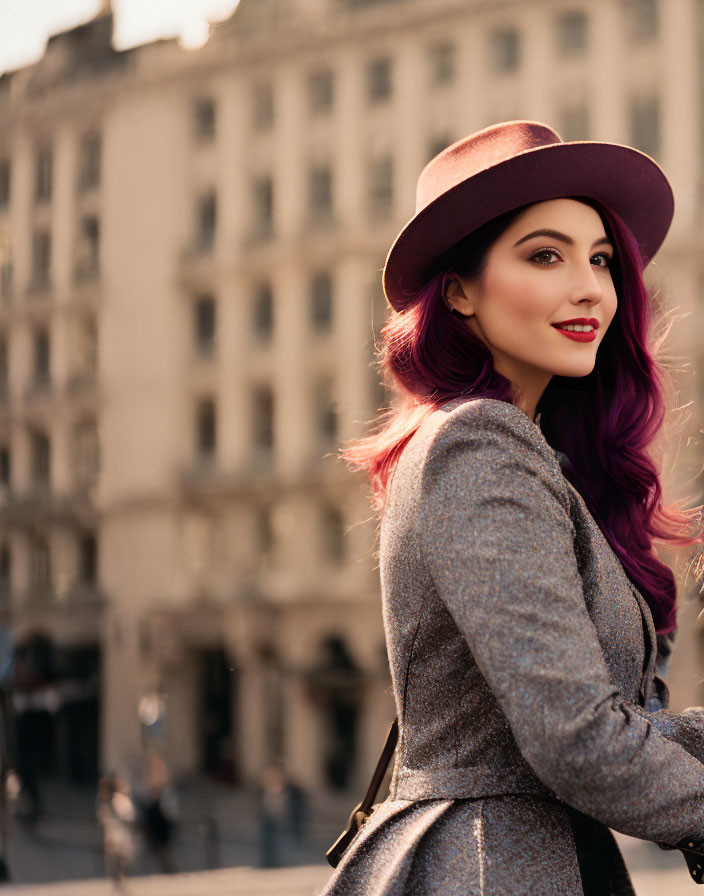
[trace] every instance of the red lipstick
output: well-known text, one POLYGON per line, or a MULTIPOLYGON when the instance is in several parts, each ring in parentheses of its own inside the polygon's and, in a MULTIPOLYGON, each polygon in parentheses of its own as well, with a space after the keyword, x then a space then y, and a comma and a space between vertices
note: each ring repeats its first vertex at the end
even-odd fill
POLYGON ((593 342, 596 338, 598 329, 600 324, 598 320, 593 318, 576 318, 559 322, 552 325, 554 327, 565 336, 579 342, 593 342), (571 324, 594 327, 588 331, 574 331, 561 328, 571 324))

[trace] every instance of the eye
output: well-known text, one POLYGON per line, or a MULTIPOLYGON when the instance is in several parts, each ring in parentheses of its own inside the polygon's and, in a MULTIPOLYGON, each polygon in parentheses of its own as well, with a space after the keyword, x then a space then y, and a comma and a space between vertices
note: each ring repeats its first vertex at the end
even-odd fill
POLYGON ((559 253, 555 250, 546 248, 535 251, 529 258, 529 260, 543 266, 547 266, 552 263, 549 257, 554 256, 558 259, 560 259, 559 253))
POLYGON ((599 259, 601 263, 596 266, 610 268, 614 258, 607 253, 598 253, 592 257, 592 261, 595 259, 599 259))

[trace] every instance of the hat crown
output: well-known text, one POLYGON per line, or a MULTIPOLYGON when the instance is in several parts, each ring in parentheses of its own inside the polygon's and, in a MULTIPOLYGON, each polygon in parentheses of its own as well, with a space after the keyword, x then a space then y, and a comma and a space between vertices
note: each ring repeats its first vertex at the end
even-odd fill
POLYGON ((419 176, 416 195, 416 214, 440 195, 463 181, 485 169, 507 160, 523 152, 545 146, 563 142, 557 133, 547 126, 539 122, 519 120, 499 123, 488 127, 448 147, 428 163, 419 176))

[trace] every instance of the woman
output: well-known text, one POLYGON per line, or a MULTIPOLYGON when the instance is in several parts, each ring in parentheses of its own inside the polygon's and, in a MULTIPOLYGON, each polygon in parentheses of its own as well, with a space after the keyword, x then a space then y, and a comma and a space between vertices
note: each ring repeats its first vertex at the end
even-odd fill
POLYGON ((96 811, 98 822, 103 832, 103 852, 106 871, 116 889, 122 889, 126 877, 134 862, 136 851, 134 832, 136 817, 136 811, 129 792, 130 788, 128 781, 118 774, 109 774, 102 777, 98 784, 96 811))
POLYGON ((345 450, 347 460, 369 472, 380 518, 380 565, 384 619, 400 735, 389 796, 361 827, 325 891, 325 896, 424 896, 451 893, 511 896, 634 894, 627 871, 609 828, 671 846, 701 843, 704 833, 704 712, 668 712, 666 687, 657 674, 658 646, 675 627, 675 586, 672 572, 658 560, 653 543, 700 544, 694 513, 663 506, 657 468, 647 452, 663 421, 661 374, 649 347, 649 309, 641 274, 667 234, 673 211, 672 193, 664 174, 648 156, 628 147, 602 143, 565 143, 546 125, 522 121, 498 124, 449 147, 427 165, 418 183, 417 213, 394 242, 384 270, 384 288, 393 312, 383 331, 382 359, 398 399, 377 433, 345 450))

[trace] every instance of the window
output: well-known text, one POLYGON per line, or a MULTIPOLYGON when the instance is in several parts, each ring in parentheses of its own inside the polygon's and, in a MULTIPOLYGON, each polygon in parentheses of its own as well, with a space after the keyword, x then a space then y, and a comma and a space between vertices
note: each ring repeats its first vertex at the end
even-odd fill
POLYGON ((493 30, 490 35, 490 49, 492 68, 495 72, 508 73, 517 70, 520 64, 521 48, 519 31, 512 27, 501 27, 493 30))
POLYGON ((326 165, 312 167, 309 174, 309 203, 311 222, 319 224, 328 224, 332 217, 333 202, 332 189, 332 173, 330 167, 326 165))
POLYGON ((37 150, 35 173, 35 201, 40 202, 50 201, 52 193, 52 180, 53 154, 50 147, 42 147, 37 150))
POLYGON ((12 263, 8 261, 0 264, 0 300, 4 303, 8 302, 12 295, 12 281, 13 277, 12 272, 12 263))
POLYGON ((9 160, 3 159, 5 160, 0 160, 0 209, 4 209, 8 206, 10 199, 10 178, 11 170, 9 160))
POLYGON ((40 431, 35 430, 31 432, 30 440, 31 444, 31 472, 33 482, 38 485, 48 485, 50 481, 50 466, 51 458, 50 443, 48 437, 40 431))
POLYGON ((11 459, 10 450, 7 445, 0 446, 0 484, 6 487, 9 487, 11 479, 11 459))
POLYGON ((386 101, 391 98, 392 90, 392 67, 390 58, 386 57, 382 57, 371 60, 368 64, 367 71, 367 93, 369 101, 374 104, 386 101))
POLYGON ((79 192, 84 193, 99 187, 101 178, 101 159, 102 145, 101 136, 97 134, 86 134, 81 140, 79 151, 79 171, 78 184, 79 192))
POLYGON ((268 342, 271 338, 273 332, 274 316, 273 296, 271 288, 269 284, 261 284, 256 288, 253 306, 253 326, 256 336, 263 342, 268 342))
POLYGON ((98 546, 95 534, 85 534, 80 538, 79 555, 79 578, 82 583, 93 585, 97 583, 98 555, 98 546))
POLYGON ((212 99, 201 99, 194 102, 193 113, 193 117, 194 135, 197 140, 205 142, 213 140, 215 136, 216 122, 216 115, 215 104, 212 99))
POLYGON ((256 523, 258 538, 259 555, 267 555, 272 552, 274 545, 274 534, 272 522, 272 508, 267 506, 259 508, 256 513, 256 523))
POLYGON ((0 335, 0 398, 6 398, 9 391, 9 372, 8 349, 8 342, 6 334, 0 335))
POLYGON ((588 18, 586 13, 582 11, 568 11, 559 15, 555 21, 557 50, 560 55, 571 55, 586 50, 588 41, 588 18))
POLYGON ((328 69, 323 69, 310 73, 308 79, 308 91, 309 107, 310 111, 313 116, 325 116, 331 112, 334 104, 334 76, 332 71, 328 69))
POLYGON ((385 155, 369 161, 368 170, 368 200, 370 217, 374 220, 385 221, 390 217, 393 203, 393 163, 390 155, 385 155))
POLYGON ((215 240, 216 218, 216 197, 214 191, 210 191, 198 197, 197 204, 197 222, 196 247, 199 252, 208 252, 213 249, 215 240))
POLYGON ((214 353, 216 322, 216 304, 213 295, 203 295, 198 298, 194 305, 194 321, 195 339, 198 352, 203 356, 208 357, 214 353))
POLYGON ((40 230, 34 232, 32 248, 32 286, 36 289, 43 289, 48 287, 50 283, 51 241, 50 233, 45 230, 40 230))
POLYGON ((333 288, 331 276, 327 273, 318 273, 311 279, 311 319, 314 329, 318 331, 327 331, 331 330, 333 311, 333 288))
POLYGON ((453 82, 455 78, 455 48, 450 42, 433 45, 429 49, 430 79, 432 86, 441 86, 449 84, 453 82))
POLYGON ((336 443, 338 435, 338 424, 336 404, 334 397, 332 380, 324 379, 318 383, 315 393, 315 413, 317 428, 320 439, 324 445, 332 445, 336 443))
POLYGON ((657 37, 659 27, 658 16, 658 0, 622 0, 626 22, 626 32, 630 41, 634 43, 651 40, 657 37))
POLYGON ((563 109, 560 118, 560 134, 564 141, 584 140, 588 139, 589 133, 589 109, 586 102, 579 102, 563 109))
POLYGON ((254 228, 255 236, 259 238, 266 238, 271 236, 273 232, 273 182, 271 176, 266 175, 256 178, 253 184, 254 218, 254 228))
POLYGON ((45 593, 51 589, 51 557, 49 543, 47 538, 42 536, 35 535, 30 538, 30 580, 32 589, 36 592, 43 592, 45 593))
POLYGON ((324 504, 321 509, 321 532, 324 555, 326 559, 336 565, 343 563, 345 558, 345 535, 344 518, 339 508, 332 504, 324 504))
POLYGON ((272 451, 274 442, 274 398, 273 391, 270 386, 259 386, 254 389, 252 398, 253 420, 253 439, 255 449, 261 454, 269 455, 272 451))
POLYGON ((630 119, 631 141, 632 145, 654 158, 658 157, 660 150, 660 114, 659 101, 657 97, 641 97, 632 99, 630 107, 630 119))
POLYGON ((74 423, 71 435, 71 463, 73 478, 73 485, 78 491, 92 488, 96 483, 99 471, 99 444, 96 420, 90 416, 74 423))
POLYGON ((83 216, 80 223, 76 259, 75 277, 79 282, 95 278, 99 272, 100 240, 100 223, 98 218, 94 215, 83 216))
POLYGON ((97 370, 97 346, 98 336, 96 319, 90 315, 78 319, 74 333, 73 350, 75 365, 74 369, 78 377, 83 381, 93 381, 97 370))
POLYGON ((275 114, 274 103, 274 94, 272 84, 260 84, 255 86, 252 97, 253 103, 253 124, 256 131, 264 131, 269 130, 273 126, 275 114))
POLYGON ((211 397, 199 400, 197 407, 197 418, 196 422, 197 430, 197 450, 198 454, 201 459, 212 459, 215 453, 216 443, 216 409, 214 400, 211 397))
POLYGON ((9 546, 4 543, 0 549, 0 600, 3 604, 7 604, 11 598, 11 555, 9 546))
POLYGON ((50 346, 48 329, 43 328, 35 330, 33 340, 33 378, 35 386, 43 386, 48 384, 50 376, 50 346))

